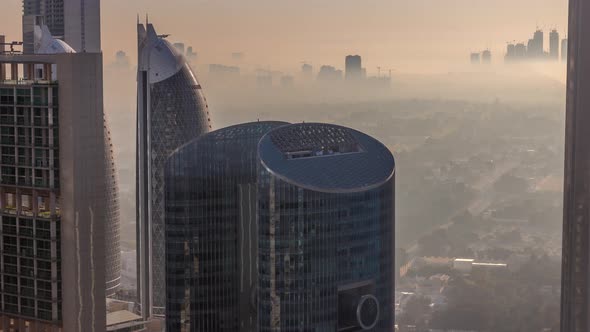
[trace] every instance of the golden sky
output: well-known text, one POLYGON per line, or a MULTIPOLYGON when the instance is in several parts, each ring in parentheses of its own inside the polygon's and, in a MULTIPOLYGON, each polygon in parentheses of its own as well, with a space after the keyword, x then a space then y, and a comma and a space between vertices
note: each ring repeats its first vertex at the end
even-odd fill
MULTIPOLYGON (((219 63, 230 62, 230 52, 245 52, 247 62, 274 69, 296 69, 304 59, 317 66, 328 63, 342 68, 345 54, 361 54, 369 72, 376 72, 376 66, 399 69, 409 63, 435 64, 466 61, 470 52, 491 48, 498 62, 508 40, 526 41, 537 26, 548 30, 555 27, 564 35, 567 21, 567 0, 102 0, 103 48, 107 61, 111 60, 115 51, 122 49, 135 58, 135 23, 138 12, 143 18, 147 12, 159 32, 171 34, 170 41, 182 41, 194 47, 203 63, 219 63)), ((1 0, 3 9, 0 13, 0 33, 7 34, 9 39, 17 39, 20 34, 21 0, 1 0)))

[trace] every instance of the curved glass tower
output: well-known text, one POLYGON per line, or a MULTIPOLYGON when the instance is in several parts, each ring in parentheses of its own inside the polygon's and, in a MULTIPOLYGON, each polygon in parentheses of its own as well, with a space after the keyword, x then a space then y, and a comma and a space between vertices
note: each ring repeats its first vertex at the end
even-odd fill
POLYGON ((113 145, 107 119, 105 117, 104 122, 105 158, 106 182, 107 208, 106 213, 107 219, 105 226, 105 243, 107 244, 105 248, 106 256, 105 264, 106 264, 105 274, 106 280, 106 297, 114 296, 119 289, 121 284, 121 259, 120 236, 120 209, 118 193, 118 179, 114 155, 113 145))
MULTIPOLYGON (((120 218, 118 192, 117 172, 111 136, 107 119, 105 117, 103 125, 104 133, 105 159, 104 158, 107 180, 106 187, 107 203, 105 226, 105 241, 109 244, 105 249, 105 259, 106 297, 114 296, 120 287, 121 278, 120 237, 120 218)), ((43 25, 35 27, 35 53, 40 54, 52 54, 75 53, 77 52, 65 42, 53 37, 47 26, 43 25)), ((53 79, 57 78, 55 73, 56 65, 52 65, 53 79)), ((37 69, 40 70, 42 66, 37 65, 37 69)))
POLYGON ((138 82, 137 135, 137 210, 138 298, 144 319, 152 315, 165 315, 165 258, 164 235, 164 171, 166 159, 176 149, 193 139, 209 131, 211 126, 206 101, 202 93, 201 88, 185 59, 164 37, 157 34, 152 24, 138 24, 138 82))
POLYGON ((266 134, 259 143, 258 203, 259 250, 258 331, 392 331, 394 322, 392 302, 394 287, 394 158, 388 149, 375 139, 352 129, 333 125, 304 123, 280 127, 266 134))
POLYGON ((255 122, 233 126, 215 131, 194 140, 177 151, 169 158, 166 174, 166 244, 167 298, 166 323, 167 331, 256 331, 256 306, 255 301, 257 278, 257 239, 256 216, 257 145, 261 137, 270 130, 286 124, 282 122, 255 122))

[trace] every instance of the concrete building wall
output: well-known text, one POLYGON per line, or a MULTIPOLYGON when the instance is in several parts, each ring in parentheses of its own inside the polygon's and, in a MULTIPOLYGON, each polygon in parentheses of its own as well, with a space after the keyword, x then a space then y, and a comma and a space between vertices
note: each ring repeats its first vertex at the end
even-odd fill
POLYGON ((102 54, 83 53, 85 54, 62 54, 56 56, 60 86, 60 121, 59 128, 61 172, 60 176, 62 204, 62 249, 63 311, 63 331, 105 331, 106 321, 105 286, 105 230, 103 222, 106 218, 107 202, 103 116, 102 61, 102 54))
POLYGON ((101 52, 101 46, 100 31, 101 27, 100 20, 100 0, 64 0, 65 34, 65 41, 78 52, 82 52, 97 53, 101 52))

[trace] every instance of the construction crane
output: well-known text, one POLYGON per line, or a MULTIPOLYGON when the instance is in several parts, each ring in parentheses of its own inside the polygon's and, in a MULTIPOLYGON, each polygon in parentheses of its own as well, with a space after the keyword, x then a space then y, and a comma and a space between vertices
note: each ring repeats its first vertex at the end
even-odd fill
POLYGON ((20 53, 22 51, 15 51, 15 46, 22 46, 23 44, 23 42, 13 41, 12 42, 6 43, 7 42, 0 43, 3 49, 5 45, 10 47, 10 54, 20 53))

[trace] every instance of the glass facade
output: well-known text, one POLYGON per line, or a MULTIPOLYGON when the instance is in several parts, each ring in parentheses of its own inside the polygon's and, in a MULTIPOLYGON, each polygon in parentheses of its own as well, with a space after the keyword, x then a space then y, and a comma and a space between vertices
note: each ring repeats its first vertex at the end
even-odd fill
POLYGON ((256 215, 257 146, 261 137, 270 130, 286 124, 281 122, 254 122, 230 127, 215 131, 196 139, 173 154, 169 159, 166 175, 166 235, 167 309, 166 322, 168 331, 256 331, 257 238, 256 215))
POLYGON ((61 319, 61 273, 60 208, 58 106, 57 100, 58 88, 55 84, 7 85, 0 84, 0 217, 2 221, 0 229, 0 256, 2 269, 0 274, 1 312, 57 324, 61 319))
POLYGON ((149 85, 149 101, 150 111, 146 134, 149 138, 149 148, 143 161, 149 177, 147 181, 148 202, 143 202, 149 210, 148 217, 150 228, 151 242, 148 249, 151 257, 152 294, 154 313, 163 315, 165 304, 165 279, 164 214, 164 180, 165 164, 168 157, 173 151, 193 139, 209 131, 209 116, 206 103, 201 91, 188 65, 184 64, 178 72, 166 80, 149 85))
POLYGON ((297 124, 274 129, 262 139, 259 146, 258 202, 259 247, 258 324, 259 331, 393 331, 394 239, 394 160, 390 152, 379 142, 359 132, 343 127, 319 124, 297 124))
POLYGON ((590 95, 587 90, 590 83, 590 69, 586 64, 590 58, 589 38, 590 34, 590 8, 584 0, 571 0, 569 8, 569 37, 567 93, 566 127, 565 136, 564 197, 561 297, 561 331, 570 331, 575 332, 590 331, 590 235, 590 176, 588 172, 590 164, 590 150, 588 146, 590 136, 587 128, 590 123, 590 95))

